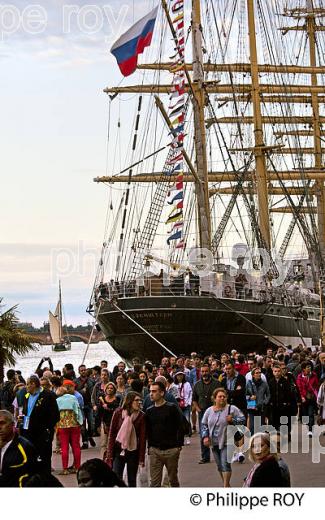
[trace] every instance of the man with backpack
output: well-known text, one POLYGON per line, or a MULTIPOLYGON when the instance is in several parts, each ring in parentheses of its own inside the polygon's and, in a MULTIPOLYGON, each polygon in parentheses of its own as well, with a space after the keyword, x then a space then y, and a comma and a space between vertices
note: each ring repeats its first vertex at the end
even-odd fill
POLYGON ((5 409, 13 413, 14 411, 13 402, 15 398, 15 394, 14 389, 17 383, 15 370, 9 369, 6 374, 7 380, 2 385, 0 389, 0 405, 1 403, 0 409, 5 409))

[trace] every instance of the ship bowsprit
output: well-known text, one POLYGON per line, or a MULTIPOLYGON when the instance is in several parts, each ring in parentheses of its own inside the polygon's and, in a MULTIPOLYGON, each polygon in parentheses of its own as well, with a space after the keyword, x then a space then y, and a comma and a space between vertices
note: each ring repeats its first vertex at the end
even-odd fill
POLYGON ((236 299, 222 298, 218 299, 209 296, 151 297, 118 298, 117 307, 108 300, 103 300, 96 320, 108 341, 120 356, 126 360, 137 356, 142 360, 150 360, 155 363, 159 363, 162 357, 168 354, 151 336, 155 338, 176 355, 189 355, 194 351, 204 354, 228 352, 235 347, 241 353, 255 352, 264 352, 269 343, 295 346, 301 343, 309 346, 319 343, 319 325, 320 309, 315 307, 296 308, 277 303, 266 303, 236 299), (138 323, 145 331, 139 328, 138 323))

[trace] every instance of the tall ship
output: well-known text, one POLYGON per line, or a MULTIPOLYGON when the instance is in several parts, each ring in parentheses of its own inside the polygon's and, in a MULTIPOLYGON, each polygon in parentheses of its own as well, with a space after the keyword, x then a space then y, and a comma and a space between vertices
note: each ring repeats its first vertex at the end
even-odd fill
POLYGON ((322 341, 325 238, 325 173, 324 158, 325 6, 323 0, 163 0, 159 3, 147 1, 147 10, 115 43, 111 49, 124 77, 117 86, 108 86, 104 91, 108 96, 107 165, 105 175, 93 180, 106 186, 108 203, 105 232, 99 265, 88 309, 112 346, 121 357, 129 359, 135 356, 157 362, 165 355, 188 355, 192 352, 219 353, 235 348, 240 352, 265 351, 266 345, 317 346, 322 341))
POLYGON ((71 350, 71 342, 68 333, 66 325, 64 333, 63 318, 63 312, 62 297, 61 282, 59 282, 59 295, 58 302, 55 309, 54 313, 51 311, 49 311, 49 327, 52 343, 52 350, 58 352, 66 351, 71 350))

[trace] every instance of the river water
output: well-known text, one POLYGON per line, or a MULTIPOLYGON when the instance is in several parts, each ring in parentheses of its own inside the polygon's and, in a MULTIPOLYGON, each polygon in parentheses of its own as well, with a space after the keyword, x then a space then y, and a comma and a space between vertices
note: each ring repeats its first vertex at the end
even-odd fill
MULTIPOLYGON (((76 375, 78 371, 78 367, 82 362, 87 349, 87 345, 81 342, 73 342, 71 345, 71 350, 66 352, 53 352, 50 345, 41 345, 37 351, 30 352, 25 356, 16 357, 15 370, 21 370, 22 374, 25 378, 34 373, 42 357, 50 357, 53 363, 54 369, 58 369, 62 370, 63 366, 67 363, 72 363, 75 369, 76 375)), ((107 360, 109 369, 112 370, 113 368, 121 358, 112 348, 107 342, 104 341, 97 344, 90 344, 85 358, 84 362, 87 367, 91 367, 95 365, 100 365, 100 360, 107 360)), ((43 367, 49 365, 46 361, 43 365, 43 367)), ((6 371, 9 367, 5 367, 6 371)))

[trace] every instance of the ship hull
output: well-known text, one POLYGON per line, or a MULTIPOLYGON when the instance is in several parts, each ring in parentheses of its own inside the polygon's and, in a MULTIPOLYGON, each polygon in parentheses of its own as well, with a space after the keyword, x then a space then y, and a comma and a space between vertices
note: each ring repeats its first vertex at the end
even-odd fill
POLYGON ((228 352, 233 348, 244 353, 252 351, 264 352, 269 343, 293 345, 304 342, 308 345, 319 344, 319 308, 311 307, 304 307, 303 312, 297 308, 282 305, 235 299, 217 299, 209 296, 151 297, 122 298, 118 300, 116 309, 109 301, 102 302, 97 319, 99 325, 109 343, 120 356, 127 360, 138 356, 142 361, 148 359, 158 364, 164 355, 188 355, 194 351, 204 354, 228 352), (163 344, 170 352, 159 345, 149 334, 163 344), (141 330, 137 324, 141 325, 146 331, 141 330))
POLYGON ((71 350, 71 343, 69 342, 62 342, 60 343, 56 343, 52 345, 52 351, 55 352, 60 352, 67 351, 71 350))

